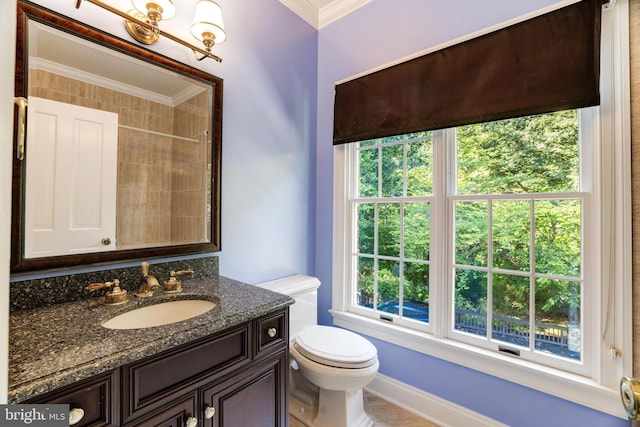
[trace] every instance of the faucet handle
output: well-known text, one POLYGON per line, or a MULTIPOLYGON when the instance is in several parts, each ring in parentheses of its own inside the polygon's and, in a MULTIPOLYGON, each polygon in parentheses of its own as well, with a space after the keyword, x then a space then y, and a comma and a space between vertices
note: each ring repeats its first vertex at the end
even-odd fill
POLYGON ((186 269, 188 270, 183 270, 175 271, 175 275, 178 276, 191 276, 194 274, 194 270, 192 269, 186 269))
POLYGON ((100 283, 92 283, 88 285, 85 289, 90 292, 93 292, 110 287, 111 286, 106 285, 107 282, 104 282, 100 283))
POLYGON ((101 282, 93 283, 89 284, 86 288, 89 292, 93 292, 104 289, 107 289, 115 285, 117 288, 119 285, 119 280, 117 279, 112 280, 114 281, 108 282, 101 282))

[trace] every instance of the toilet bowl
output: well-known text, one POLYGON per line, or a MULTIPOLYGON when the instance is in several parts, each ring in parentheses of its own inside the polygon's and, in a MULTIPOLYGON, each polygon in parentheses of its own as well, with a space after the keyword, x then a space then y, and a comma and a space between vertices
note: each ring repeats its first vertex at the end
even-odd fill
POLYGON ((297 275, 261 284, 259 286, 291 296, 297 301, 290 308, 290 343, 289 348, 291 357, 289 402, 290 414, 304 424, 311 427, 371 427, 373 423, 364 410, 363 399, 363 388, 373 380, 378 372, 379 365, 376 347, 365 338, 348 330, 330 326, 317 325, 316 316, 318 279, 308 276, 297 275))
POLYGON ((302 379, 314 385, 318 395, 317 399, 310 399, 317 407, 310 407, 293 398, 290 402, 290 410, 293 416, 310 426, 333 426, 366 427, 374 425, 364 411, 362 389, 372 381, 377 373, 379 365, 376 348, 368 341, 355 333, 334 327, 315 325, 302 331, 291 340, 290 355, 301 373, 302 379))

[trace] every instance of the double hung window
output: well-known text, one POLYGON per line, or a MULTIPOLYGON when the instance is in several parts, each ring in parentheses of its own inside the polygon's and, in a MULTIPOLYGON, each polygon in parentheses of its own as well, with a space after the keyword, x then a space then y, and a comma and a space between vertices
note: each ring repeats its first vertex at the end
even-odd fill
POLYGON ((430 331, 432 323, 440 323, 446 337, 580 372, 583 362, 582 337, 590 334, 582 320, 584 288, 595 286, 585 281, 583 257, 589 258, 588 236, 592 196, 586 185, 591 181, 580 177, 593 169, 580 160, 593 158, 586 153, 592 145, 587 135, 580 138, 579 111, 572 110, 466 126, 435 132, 424 132, 360 142, 351 151, 355 165, 349 206, 356 236, 351 249, 351 311, 418 330, 430 331), (440 288, 435 302, 430 294, 431 288, 440 288), (442 310, 439 316, 430 317, 430 312, 442 310))

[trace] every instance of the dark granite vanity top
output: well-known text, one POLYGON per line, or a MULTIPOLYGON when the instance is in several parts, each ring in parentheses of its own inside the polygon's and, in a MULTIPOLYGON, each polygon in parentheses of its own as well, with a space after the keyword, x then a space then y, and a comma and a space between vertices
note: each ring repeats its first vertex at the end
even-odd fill
POLYGON ((157 296, 141 299, 130 296, 130 302, 120 306, 105 306, 103 297, 99 297, 16 312, 10 315, 9 350, 9 403, 15 403, 106 371, 245 322, 293 304, 293 298, 223 277, 212 277, 183 280, 183 292, 176 294, 165 294, 156 289, 157 296), (205 299, 217 301, 217 306, 203 315, 168 325, 142 329, 114 330, 101 327, 102 322, 134 308, 174 299, 205 299))

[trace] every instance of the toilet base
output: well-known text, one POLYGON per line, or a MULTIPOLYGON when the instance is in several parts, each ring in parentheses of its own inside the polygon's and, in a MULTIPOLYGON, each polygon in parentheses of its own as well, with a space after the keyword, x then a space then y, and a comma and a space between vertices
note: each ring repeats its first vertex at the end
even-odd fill
POLYGON ((312 422, 316 417, 318 409, 318 395, 319 397, 318 387, 308 382, 302 375, 295 362, 293 360, 289 378, 290 383, 289 398, 289 414, 306 426, 312 426, 312 422))
POLYGON ((313 405, 309 405, 294 395, 290 395, 290 415, 308 427, 373 427, 374 423, 364 410, 363 390, 339 391, 320 389, 318 402, 318 406, 313 405))
POLYGON ((309 405, 301 400, 295 396, 290 394, 289 399, 289 415, 296 419, 301 423, 306 426, 313 427, 313 421, 317 414, 317 406, 309 405))
POLYGON ((319 404, 318 413, 314 421, 313 427, 372 427, 374 424, 364 410, 363 389, 342 391, 320 389, 319 404))

